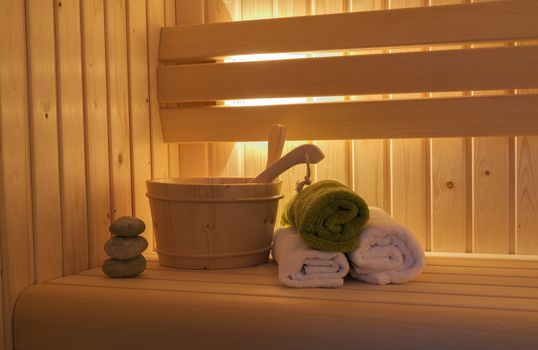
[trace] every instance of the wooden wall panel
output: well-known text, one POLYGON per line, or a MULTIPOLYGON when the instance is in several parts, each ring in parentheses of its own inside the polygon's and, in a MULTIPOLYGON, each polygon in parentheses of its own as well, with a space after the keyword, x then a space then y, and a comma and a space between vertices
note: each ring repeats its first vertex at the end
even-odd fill
MULTIPOLYGON (((179 143, 168 143, 169 153, 169 158, 168 162, 169 170, 169 177, 177 178, 180 174, 180 168, 179 143)), ((177 16, 176 7, 176 0, 164 0, 164 6, 165 26, 176 26, 176 14, 177 16)))
MULTIPOLYGON (((472 138, 444 138, 431 140, 431 203, 432 251, 472 252, 472 195, 471 191, 472 181, 471 175, 472 169, 471 148, 472 138)), ((432 6, 462 4, 467 0, 430 0, 428 4, 432 6)), ((442 97, 461 96, 467 94, 463 92, 455 92, 453 93, 431 93, 430 97, 442 97)), ((433 47, 431 50, 454 48, 462 48, 462 46, 446 47, 433 47)))
MULTIPOLYGON (((390 144, 389 140, 353 140, 353 154, 351 165, 353 169, 353 187, 356 192, 366 200, 369 205, 379 207, 391 214, 390 148, 390 144)), ((389 5, 387 0, 353 0, 351 3, 351 11, 355 12, 362 11, 370 11, 388 9, 389 5)), ((388 98, 388 94, 384 96, 355 96, 351 98, 354 100, 367 100, 371 98, 388 98)), ((380 53, 384 51, 373 51, 370 53, 380 53)))
MULTIPOLYGON (((322 150, 325 155, 325 159, 315 166, 315 180, 318 181, 326 179, 330 179, 338 181, 348 186, 352 186, 351 168, 349 163, 351 150, 351 141, 343 140, 337 141, 316 141, 315 144, 322 150)), ((342 0, 314 0, 311 4, 311 15, 316 15, 349 12, 349 4, 342 0)), ((339 99, 343 100, 344 96, 339 99)))
POLYGON ((150 119, 151 141, 152 178, 167 178, 169 175, 169 166, 168 145, 163 142, 161 125, 159 115, 159 105, 157 93, 157 78, 158 56, 158 47, 161 28, 165 26, 165 17, 164 0, 147 1, 147 16, 148 54, 149 86, 150 119))
MULTIPOLYGON (((392 189, 391 211, 394 218, 409 228, 415 235, 426 249, 430 249, 431 245, 430 226, 430 189, 429 139, 413 139, 411 140, 391 140, 392 171, 391 175, 392 189)), ((417 7, 427 6, 427 1, 421 0, 390 0, 389 9, 417 7)), ((421 94, 406 94, 406 98, 414 98, 421 94)))
POLYGON ((55 0, 54 4, 56 24, 56 53, 58 82, 58 106, 60 141, 60 157, 62 212, 63 270, 64 274, 72 274, 89 268, 88 246, 88 230, 86 184, 84 112, 83 98, 82 57, 80 3, 76 0, 55 0))
POLYGON ((39 282, 63 275, 61 212, 58 131, 57 101, 56 90, 56 65, 53 3, 45 0, 27 2, 27 37, 29 73, 30 119, 31 154, 34 230, 35 264, 36 280, 39 282))
POLYGON ((148 74, 143 74, 148 71, 146 12, 146 0, 127 0, 128 63, 129 83, 129 102, 131 133, 131 159, 132 181, 132 198, 133 214, 143 220, 146 224, 146 231, 142 234, 149 242, 148 251, 153 251, 153 229, 151 223, 151 218, 149 202, 146 196, 146 180, 151 179, 151 140, 149 110, 148 74))
POLYGON ((517 171, 517 191, 516 195, 517 201, 517 222, 517 238, 515 250, 516 254, 538 254, 538 150, 538 136, 530 137, 519 137, 517 141, 517 171))
MULTIPOLYGON (((248 142, 244 144, 244 176, 249 177, 254 177, 262 171, 266 167, 267 157, 267 142, 248 142)), ((276 10, 278 10, 273 0, 241 0, 241 20, 250 20, 280 17, 276 10)))
POLYGON ((82 9, 83 74, 84 79, 86 146, 86 170, 88 182, 88 224, 90 251, 90 267, 99 267, 106 256, 103 250, 103 245, 110 235, 108 231, 111 216, 109 164, 109 156, 107 106, 107 91, 105 39, 104 4, 98 0, 81 1, 82 9))
MULTIPOLYGON (((188 0, 176 0, 176 21, 177 25, 188 25, 201 24, 205 23, 206 15, 206 6, 212 10, 207 12, 209 17, 207 21, 217 21, 214 17, 229 18, 229 13, 222 0, 200 0, 196 1, 188 0)), ((178 149, 179 153, 179 177, 202 177, 209 176, 208 151, 208 143, 193 143, 189 144, 180 144, 178 149)))
POLYGON ((0 68, 0 146, 1 150, 0 155, 0 230, 2 301, 3 336, 4 348, 8 350, 12 349, 12 315, 17 296, 27 286, 34 283, 33 224, 30 155, 27 60, 25 17, 25 3, 17 0, 9 0, 0 2, 0 68))
POLYGON ((127 18, 125 0, 109 0, 104 2, 105 6, 106 50, 107 62, 106 61, 107 73, 108 110, 110 149, 109 150, 111 185, 111 206, 111 221, 126 215, 132 214, 131 179, 130 128, 129 115, 128 70, 126 22, 127 18))
MULTIPOLYGON (((212 143, 208 144, 207 152, 208 156, 208 175, 214 177, 237 177, 245 176, 245 143, 221 142, 223 143, 212 143)), ((235 0, 224 2, 208 0, 206 2, 205 13, 206 23, 211 23, 233 21, 241 20, 245 15, 245 18, 258 15, 261 16, 265 13, 264 7, 266 2, 271 0, 253 0, 245 1, 235 0), (252 15, 250 15, 252 8, 259 9, 252 15)), ((266 15, 266 17, 271 17, 271 15, 266 15)))

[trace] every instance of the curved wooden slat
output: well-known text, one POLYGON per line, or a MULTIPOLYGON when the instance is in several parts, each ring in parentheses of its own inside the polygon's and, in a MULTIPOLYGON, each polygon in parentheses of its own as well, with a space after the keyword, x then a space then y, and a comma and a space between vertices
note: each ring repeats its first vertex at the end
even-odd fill
POLYGON ((355 102, 261 106, 245 107, 219 107, 165 108, 160 111, 165 142, 230 141, 265 141, 267 129, 273 124, 285 124, 288 130, 287 140, 320 139, 395 138, 476 136, 524 135, 538 134, 538 94, 527 95, 487 96, 473 97, 355 102))
POLYGON ((159 98, 161 103, 169 102, 309 96, 328 96, 391 93, 505 89, 533 87, 538 86, 538 45, 525 47, 509 47, 370 55, 232 63, 198 64, 160 67, 158 71, 159 98))
POLYGON ((162 32, 159 57, 160 61, 199 60, 222 56, 261 53, 288 52, 347 49, 454 43, 497 41, 512 41, 538 38, 538 2, 531 0, 519 0, 465 5, 442 6, 393 10, 274 19, 164 28, 162 32))

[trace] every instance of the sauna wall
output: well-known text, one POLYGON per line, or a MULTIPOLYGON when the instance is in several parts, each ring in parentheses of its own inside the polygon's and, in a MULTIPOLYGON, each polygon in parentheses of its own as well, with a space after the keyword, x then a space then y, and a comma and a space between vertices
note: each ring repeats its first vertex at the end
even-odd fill
MULTIPOLYGON (((28 285, 100 265, 110 222, 121 215, 135 215, 150 223, 148 203, 145 197, 145 179, 184 176, 253 176, 265 166, 265 143, 234 143, 166 144, 162 142, 156 92, 157 53, 160 28, 167 25, 208 23, 214 22, 460 3, 465 0, 101 0, 1 0, 0 5, 0 190, 1 308, 4 333, 0 333, 0 348, 11 349, 11 314, 17 295, 28 285)), ((414 232, 427 250, 457 252, 538 254, 538 137, 495 137, 446 139, 305 141, 317 144, 328 157, 314 169, 315 180, 332 178, 351 186, 371 204, 384 208, 414 232)), ((305 175, 305 168, 297 167, 283 176, 285 194, 289 198, 297 181, 305 175)), ((149 226, 145 234, 153 247, 152 230, 149 226)), ((287 142, 287 151, 302 142, 287 142)), ((520 93, 515 90, 494 93, 520 93)), ((368 97, 343 97, 360 100, 368 97)), ((453 94, 471 94, 475 92, 457 92, 453 94)))

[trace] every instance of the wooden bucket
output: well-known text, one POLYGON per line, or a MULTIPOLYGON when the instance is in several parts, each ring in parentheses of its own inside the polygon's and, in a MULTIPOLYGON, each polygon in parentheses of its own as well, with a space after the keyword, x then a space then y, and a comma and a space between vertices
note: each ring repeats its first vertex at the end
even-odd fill
POLYGON ((217 269, 253 266, 267 262, 271 246, 279 199, 283 197, 280 193, 281 182, 263 183, 247 183, 251 178, 180 178, 170 179, 147 180, 147 187, 156 241, 156 250, 161 264, 170 267, 190 269, 217 269))

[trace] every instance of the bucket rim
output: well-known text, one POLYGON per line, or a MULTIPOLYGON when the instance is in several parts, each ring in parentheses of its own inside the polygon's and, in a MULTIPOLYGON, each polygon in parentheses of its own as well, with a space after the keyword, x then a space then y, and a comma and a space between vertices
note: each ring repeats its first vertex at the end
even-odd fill
POLYGON ((277 185, 282 183, 282 180, 277 179, 271 182, 261 183, 249 183, 248 181, 255 177, 183 177, 175 177, 173 178, 162 178, 150 179, 146 180, 146 184, 162 184, 176 186, 211 186, 215 187, 236 186, 241 186, 239 187, 248 186, 258 186, 277 185), (198 182, 196 181, 202 179, 208 179, 228 181, 239 180, 246 180, 243 182, 224 182, 220 183, 198 182), (177 181, 180 180, 181 182, 177 181))

